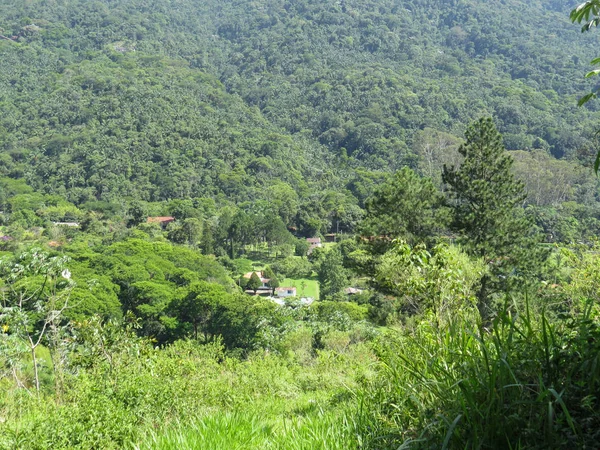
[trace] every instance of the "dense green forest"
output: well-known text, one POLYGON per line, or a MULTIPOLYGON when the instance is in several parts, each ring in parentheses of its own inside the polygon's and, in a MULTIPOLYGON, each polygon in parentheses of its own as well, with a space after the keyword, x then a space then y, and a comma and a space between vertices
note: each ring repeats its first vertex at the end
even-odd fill
POLYGON ((586 74, 597 61, 598 32, 581 33, 581 26, 598 18, 600 3, 594 0, 570 20, 571 1, 473 0, 225 0, 0 0, 0 449, 83 448, 181 449, 596 448, 599 437, 600 341, 599 269, 600 191, 592 166, 599 149, 600 108, 593 100, 578 107, 578 99, 599 88, 586 74))
POLYGON ((131 201, 162 202, 177 199, 212 199, 219 208, 228 203, 252 203, 245 210, 263 210, 275 204, 285 225, 294 226, 306 237, 322 231, 354 231, 366 199, 386 173, 406 165, 435 180, 443 164, 453 162, 453 150, 469 122, 484 115, 494 116, 508 150, 533 151, 538 164, 518 157, 523 175, 535 165, 545 189, 531 194, 534 205, 557 207, 572 200, 592 208, 578 214, 580 222, 595 217, 595 184, 578 166, 589 163, 596 150, 594 103, 578 109, 575 100, 589 89, 582 76, 593 53, 595 37, 582 35, 568 21, 569 2, 443 2, 298 2, 288 3, 160 2, 1 2, 0 42, 1 174, 24 180, 39 193, 57 195, 85 210, 125 216, 131 201), (558 165, 565 190, 542 179, 558 165), (546 154, 562 159, 556 164, 546 154))

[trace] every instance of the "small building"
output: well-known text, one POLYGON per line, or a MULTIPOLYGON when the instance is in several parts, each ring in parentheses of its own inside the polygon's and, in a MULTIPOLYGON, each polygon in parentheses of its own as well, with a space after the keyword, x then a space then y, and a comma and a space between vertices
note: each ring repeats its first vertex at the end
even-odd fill
POLYGON ((277 287, 279 288, 275 288, 275 295, 279 298, 291 297, 295 297, 297 292, 296 287, 277 287))
POLYGON ((360 294, 364 291, 363 290, 358 288, 349 287, 343 290, 346 295, 353 295, 360 294))
POLYGON ((79 227, 80 224, 77 222, 53 222, 54 225, 57 226, 71 227, 76 228, 74 227, 79 227))
POLYGON ((307 253, 307 255, 310 255, 315 248, 319 248, 322 247, 321 239, 317 237, 315 238, 308 238, 306 239, 309 246, 307 253))
POLYGON ((334 233, 329 233, 324 236, 326 242, 336 242, 336 234, 334 233))
POLYGON ((159 224, 164 230, 166 228, 168 224, 175 221, 175 218, 170 216, 160 216, 156 217, 148 217, 147 219, 147 223, 155 223, 159 224))

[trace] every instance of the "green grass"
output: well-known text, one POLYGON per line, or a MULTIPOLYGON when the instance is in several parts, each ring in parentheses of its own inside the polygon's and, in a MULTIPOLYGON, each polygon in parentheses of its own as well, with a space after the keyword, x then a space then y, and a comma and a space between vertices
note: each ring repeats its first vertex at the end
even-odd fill
POLYGON ((347 420, 346 416, 318 411, 301 419, 269 419, 245 411, 231 413, 210 415, 187 423, 181 423, 150 433, 136 449, 149 450, 236 449, 249 449, 333 450, 352 449, 357 448, 353 422, 347 420))
POLYGON ((315 277, 310 278, 296 279, 286 278, 280 282, 280 287, 296 287, 297 291, 297 295, 303 297, 312 297, 316 300, 320 299, 319 298, 319 284, 315 277), (302 287, 304 282, 304 288, 302 287))
POLYGON ((384 370, 367 397, 370 403, 364 408, 362 423, 372 422, 365 428, 364 440, 375 448, 454 449, 487 448, 491 449, 596 448, 600 421, 597 406, 597 394, 600 383, 600 368, 598 364, 600 325, 596 317, 585 312, 568 320, 550 322, 546 313, 532 314, 527 302, 522 310, 515 304, 501 312, 487 328, 477 327, 477 317, 458 312, 448 327, 422 320, 415 329, 386 336, 387 347, 382 347, 381 357, 384 370))
POLYGON ((140 343, 136 347, 122 346, 111 351, 111 364, 93 359, 94 365, 67 376, 61 392, 50 390, 51 380, 44 380, 48 385, 38 400, 34 392, 27 392, 14 386, 10 379, 0 379, 0 442, 0 448, 39 449, 52 448, 155 449, 353 449, 356 434, 354 422, 355 394, 363 380, 374 378, 372 351, 365 344, 356 342, 338 350, 331 349, 327 342, 323 350, 313 352, 310 329, 292 332, 281 346, 285 349, 285 356, 259 351, 242 360, 227 354, 218 343, 202 345, 192 341, 180 341, 163 349, 140 343))

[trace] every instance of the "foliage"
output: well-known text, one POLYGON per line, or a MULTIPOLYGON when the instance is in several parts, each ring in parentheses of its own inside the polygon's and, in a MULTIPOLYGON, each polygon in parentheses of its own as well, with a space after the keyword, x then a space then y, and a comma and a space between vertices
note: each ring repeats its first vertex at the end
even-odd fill
POLYGON ((280 283, 276 276, 274 274, 269 280, 268 282, 268 286, 273 289, 273 294, 275 293, 275 289, 279 287, 280 287, 280 283))
POLYGON ((524 184, 515 180, 511 169, 513 160, 506 152, 502 144, 502 138, 490 118, 479 120, 471 125, 466 132, 466 143, 460 146, 459 153, 465 158, 459 167, 444 168, 443 178, 448 187, 453 203, 453 229, 460 233, 462 245, 469 254, 482 259, 489 270, 483 277, 478 294, 478 306, 483 317, 488 317, 492 308, 490 294, 496 291, 507 291, 512 283, 538 274, 544 256, 538 245, 539 239, 530 221, 523 213, 521 206, 525 199, 524 184))
POLYGON ((516 179, 523 182, 526 195, 526 203, 537 206, 558 206, 565 202, 578 200, 583 204, 588 203, 585 199, 595 196, 596 183, 591 172, 573 161, 555 159, 543 150, 533 150, 529 152, 521 151, 508 152, 514 161, 513 169, 516 179))
POLYGON ((597 439, 598 416, 595 410, 597 385, 600 379, 596 368, 598 323, 597 314, 584 313, 575 315, 568 319, 551 322, 546 314, 534 317, 527 309, 513 315, 506 310, 495 319, 489 332, 478 328, 473 316, 466 314, 456 316, 449 325, 441 328, 424 320, 411 332, 385 336, 393 345, 382 347, 381 355, 386 367, 378 383, 371 389, 365 411, 371 422, 365 426, 367 445, 376 448, 396 447, 402 444, 416 448, 500 448, 587 447, 597 439))
POLYGON ((347 317, 347 322, 349 323, 366 320, 368 309, 367 308, 352 302, 321 301, 317 303, 314 308, 317 312, 318 317, 322 322, 331 323, 338 321, 344 320, 343 316, 347 317))
POLYGON ((294 278, 306 278, 310 277, 313 271, 313 267, 306 257, 293 257, 291 256, 277 261, 272 265, 272 269, 277 273, 285 277, 294 278))
MULTIPOLYGON (((250 2, 143 0, 35 1, 0 3, 0 230, 2 310, 0 316, 0 448, 168 448, 203 447, 306 448, 445 448, 593 447, 598 440, 598 260, 593 242, 600 229, 597 182, 583 168, 598 151, 591 130, 599 117, 593 102, 580 109, 568 105, 585 83, 572 81, 598 45, 591 33, 578 40, 565 17, 565 2, 403 0, 250 2), (264 266, 269 285, 295 285, 302 296, 318 297, 317 277, 325 300, 306 306, 298 298, 278 303, 240 292, 247 282, 256 293, 258 273, 236 283, 231 279, 264 266), (492 114, 515 163, 508 157, 490 120, 469 127, 466 142, 456 137, 468 122, 492 114), (537 229, 555 248, 546 266, 538 259, 537 229), (307 237, 332 234, 336 241, 307 255, 307 237), (174 216, 167 228, 147 221, 148 216, 174 216), (448 232, 448 197, 454 212, 453 234, 448 232), (494 302, 505 302, 495 319, 488 316, 494 302), (343 292, 349 286, 369 287, 350 297, 343 292), (478 296, 483 323, 472 307, 478 296), (80 222, 76 228, 51 223, 80 222)), ((579 8, 572 20, 595 21, 594 0, 579 8)))
MULTIPOLYGON (((73 285, 70 279, 70 272, 66 267, 67 257, 51 257, 37 248, 13 258, 0 258, 0 276, 3 282, 1 286, 0 321, 0 341, 3 348, 3 362, 13 377, 17 386, 28 388, 26 381, 21 379, 23 374, 21 364, 25 355, 29 353, 33 367, 33 386, 39 395, 41 386, 37 351, 38 347, 45 345, 58 352, 56 338, 61 333, 63 314, 69 305, 69 296, 73 285)), ((54 353, 52 362, 54 369, 58 370, 58 365, 54 353)))
POLYGON ((319 264, 317 271, 320 295, 322 299, 339 299, 343 297, 342 290, 349 285, 349 275, 347 271, 343 266, 343 262, 342 253, 337 245, 324 254, 324 258, 319 264))
MULTIPOLYGON (((325 448, 352 448, 355 434, 348 403, 351 398, 350 390, 358 387, 359 379, 371 376, 372 354, 360 343, 350 343, 343 358, 328 350, 309 355, 305 363, 262 352, 256 353, 244 361, 229 355, 218 341, 205 345, 183 340, 160 349, 113 324, 90 321, 77 328, 76 355, 64 394, 60 401, 48 395, 39 401, 20 395, 18 391, 8 390, 0 406, 7 421, 0 422, 0 442, 3 447, 36 448, 168 448, 181 444, 180 448, 197 443, 234 443, 235 436, 253 438, 257 446, 270 445, 274 448, 283 443, 296 442, 299 449, 321 444, 325 448)), ((293 349, 299 349, 303 343, 295 343, 293 349)))
POLYGON ((191 334, 185 328, 192 327, 194 339, 198 339, 198 333, 203 332, 207 341, 208 328, 212 315, 220 301, 229 295, 224 287, 213 283, 202 282, 198 282, 189 286, 177 299, 173 301, 170 307, 184 328, 184 334, 191 334))
MULTIPOLYGON (((593 143, 589 132, 596 120, 594 108, 565 107, 585 83, 572 81, 593 53, 594 41, 591 35, 583 41, 570 31, 563 3, 509 1, 485 4, 471 0, 440 5, 430 0, 373 0, 332 5, 301 0, 288 8, 262 0, 250 8, 234 3, 182 1, 176 9, 166 0, 156 0, 151 9, 142 0, 99 2, 92 8, 83 0, 53 5, 38 1, 0 5, 0 93, 5 113, 0 124, 0 171, 12 180, 23 178, 42 195, 58 194, 73 204, 70 210, 52 210, 52 216, 80 213, 72 207, 126 215, 136 200, 142 206, 161 200, 168 204, 161 213, 182 220, 194 218, 214 224, 215 215, 206 202, 262 203, 255 213, 258 217, 280 218, 284 226, 293 226, 302 237, 328 231, 351 232, 360 219, 364 202, 386 173, 408 165, 435 179, 441 162, 454 162, 457 133, 470 121, 484 113, 493 114, 511 150, 543 149, 558 157, 569 156, 593 143)), ((36 219, 20 211, 15 220, 33 225, 36 219)), ((205 226, 202 232, 208 237, 213 230, 205 226)))
POLYGON ((242 447, 249 449, 292 449, 304 450, 321 449, 342 450, 358 448, 353 434, 354 428, 350 417, 320 412, 311 413, 300 421, 285 420, 282 425, 276 426, 270 421, 248 414, 238 412, 204 417, 191 423, 182 423, 160 432, 153 432, 138 449, 158 449, 162 450, 173 449, 220 448, 242 447))
POLYGON ((474 262, 457 248, 441 244, 437 246, 430 252, 421 244, 411 248, 406 242, 398 241, 382 258, 376 270, 375 281, 382 291, 393 294, 399 299, 402 310, 412 314, 431 311, 440 322, 448 322, 457 311, 466 311, 476 306, 476 293, 485 270, 481 262, 474 262))
POLYGON ((366 204, 366 216, 361 225, 361 234, 369 239, 373 239, 375 243, 388 242, 393 239, 402 238, 412 244, 427 241, 433 241, 436 235, 443 231, 447 220, 447 210, 443 208, 444 198, 430 180, 421 178, 408 167, 404 167, 394 175, 390 181, 381 185, 366 204))
MULTIPOLYGON (((572 22, 583 23, 581 31, 584 32, 588 31, 593 27, 597 27, 600 22, 600 3, 596 0, 589 0, 580 4, 570 12, 570 18, 572 22)), ((586 95, 579 100, 579 106, 580 106, 586 103, 591 99, 597 97, 597 91, 593 91, 586 95)), ((594 70, 586 73, 586 78, 588 78, 599 74, 600 70, 594 70)), ((596 58, 590 62, 594 65, 600 63, 600 59, 596 58)), ((596 165, 596 171, 598 171, 598 165, 596 165)))
MULTIPOLYGON (((593 27, 597 27, 600 22, 600 3, 596 0, 589 0, 583 3, 582 3, 572 10, 570 16, 572 22, 584 23, 581 31, 584 32, 588 31, 593 27)), ((580 98, 578 102, 578 106, 581 106, 585 104, 590 100, 598 97, 598 91, 596 89, 580 98)), ((600 168, 600 153, 598 151, 594 165, 594 170, 597 175, 600 168)), ((586 73, 585 78, 589 78, 598 75, 600 72, 599 68, 586 73)), ((591 62, 592 65, 596 65, 600 63, 600 58, 595 57, 591 62)))

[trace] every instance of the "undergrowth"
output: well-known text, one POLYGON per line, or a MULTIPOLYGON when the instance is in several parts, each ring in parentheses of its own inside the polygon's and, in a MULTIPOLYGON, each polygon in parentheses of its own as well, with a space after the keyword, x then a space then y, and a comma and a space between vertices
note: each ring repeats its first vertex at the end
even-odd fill
POLYGON ((363 436, 368 448, 429 448, 494 449, 595 448, 600 440, 600 415, 598 408, 600 377, 600 326, 596 311, 590 307, 576 314, 550 319, 551 315, 545 312, 533 315, 527 305, 520 311, 513 305, 504 309, 488 327, 483 327, 474 315, 457 314, 451 323, 441 327, 433 320, 423 320, 413 329, 387 335, 378 352, 384 367, 378 381, 366 391, 361 419, 363 436))
POLYGON ((135 446, 136 450, 164 450, 221 449, 258 449, 323 450, 349 450, 357 448, 355 425, 346 414, 335 414, 318 411, 303 418, 280 420, 257 416, 247 412, 242 412, 214 415, 169 427, 168 429, 150 433, 141 444, 135 446))
POLYGON ((203 345, 190 341, 180 341, 161 350, 138 341, 107 350, 111 356, 105 360, 85 355, 77 370, 67 375, 62 389, 41 391, 39 399, 34 392, 9 386, 6 379, 0 402, 0 449, 96 448, 109 449, 144 448, 179 448, 252 449, 256 448, 333 449, 352 448, 353 434, 351 425, 353 393, 359 386, 358 380, 374 378, 374 356, 365 343, 352 343, 342 347, 314 351, 309 343, 299 340, 286 356, 257 351, 244 360, 228 355, 219 343, 203 345))

